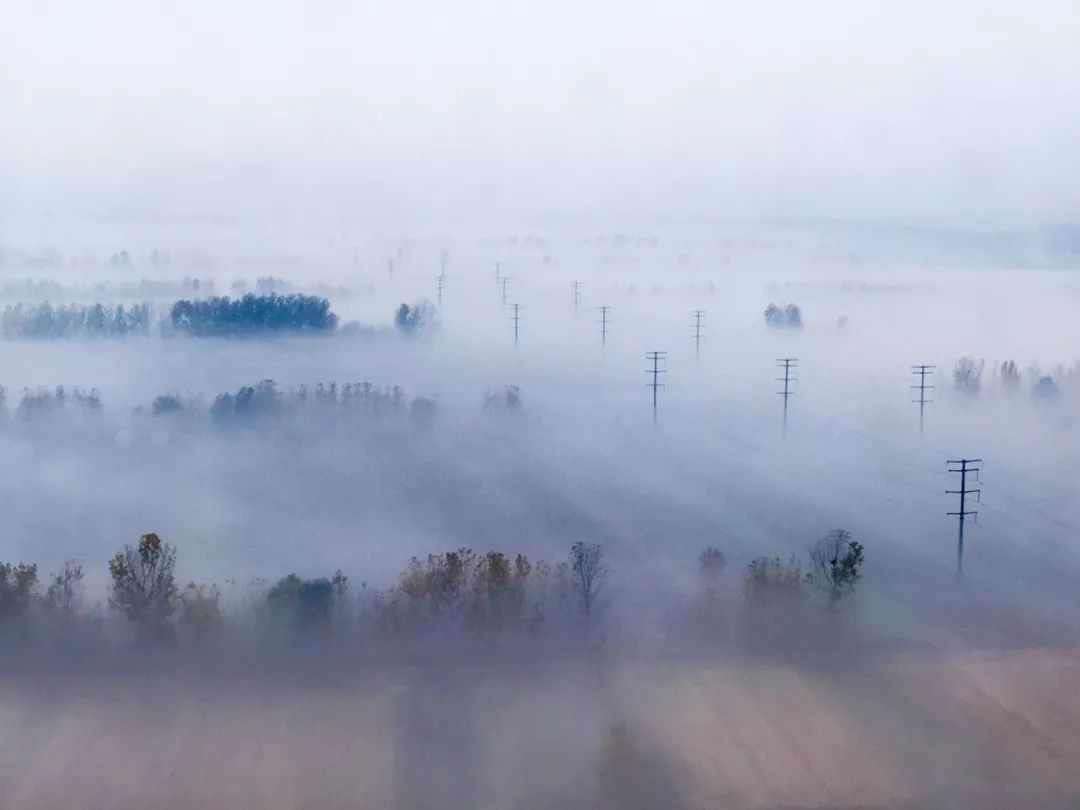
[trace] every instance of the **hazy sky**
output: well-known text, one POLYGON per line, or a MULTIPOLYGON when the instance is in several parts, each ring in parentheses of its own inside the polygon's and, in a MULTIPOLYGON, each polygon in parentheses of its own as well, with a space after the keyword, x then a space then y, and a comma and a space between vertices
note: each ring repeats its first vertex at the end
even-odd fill
POLYGON ((747 2, 607 0, 398 0, 394 2, 199 0, 171 4, 138 0, 1 0, 0 5, 0 211, 24 215, 42 210, 173 214, 313 211, 364 216, 617 215, 647 217, 762 215, 885 217, 959 221, 1080 219, 1080 6, 1073 0, 747 2))

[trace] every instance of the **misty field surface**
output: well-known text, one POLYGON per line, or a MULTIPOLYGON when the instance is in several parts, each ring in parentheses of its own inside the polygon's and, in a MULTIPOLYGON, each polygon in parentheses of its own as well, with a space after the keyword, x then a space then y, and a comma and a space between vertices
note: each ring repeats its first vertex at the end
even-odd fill
POLYGON ((1080 675, 1076 654, 1032 649, 1002 653, 885 656, 846 665, 800 667, 773 662, 615 663, 601 669, 573 664, 538 669, 446 667, 438 671, 392 670, 315 685, 172 675, 58 683, 7 683, 0 694, 0 749, 5 777, 5 806, 15 810, 76 805, 87 808, 338 808, 802 808, 1071 807, 1080 799, 1080 779, 1073 764, 1080 755, 1080 705, 1071 686, 1080 675))

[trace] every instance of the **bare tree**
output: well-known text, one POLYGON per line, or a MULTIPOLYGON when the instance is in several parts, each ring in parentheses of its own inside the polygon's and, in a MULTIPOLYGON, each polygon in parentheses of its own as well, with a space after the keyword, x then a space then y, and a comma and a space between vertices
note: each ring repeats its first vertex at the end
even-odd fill
POLYGON ((1000 367, 1000 374, 1003 387, 1009 390, 1014 390, 1018 389, 1021 381, 1021 376, 1019 370, 1015 361, 1008 360, 1003 362, 1000 367))
POLYGON ((579 541, 572 545, 569 557, 569 569, 572 588, 586 622, 586 626, 590 625, 602 590, 610 570, 604 561, 602 545, 598 544, 589 544, 579 541))
POLYGON ((126 546, 109 561, 109 570, 112 581, 112 591, 109 598, 110 605, 121 612, 142 631, 154 634, 164 630, 176 608, 177 588, 174 573, 176 557, 176 549, 163 541, 153 532, 142 536, 136 547, 126 546))
POLYGON ((970 394, 977 394, 981 387, 981 379, 985 364, 984 360, 980 359, 976 361, 974 357, 967 356, 957 360, 953 374, 955 386, 959 391, 970 394))
POLYGON ((852 540, 849 532, 843 529, 836 529, 831 531, 810 549, 811 571, 810 577, 813 582, 827 591, 831 600, 835 601, 853 592, 856 584, 861 576, 861 569, 864 559, 864 548, 859 542, 852 540))
POLYGON ((72 560, 67 560, 59 573, 51 574, 45 597, 45 606, 51 611, 57 615, 70 618, 74 616, 78 610, 81 598, 83 574, 83 569, 72 560))

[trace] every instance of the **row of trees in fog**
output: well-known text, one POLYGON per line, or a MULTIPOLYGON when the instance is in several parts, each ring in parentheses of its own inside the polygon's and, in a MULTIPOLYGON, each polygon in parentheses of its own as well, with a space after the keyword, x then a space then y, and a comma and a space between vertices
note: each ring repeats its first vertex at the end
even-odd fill
POLYGON ((170 309, 169 324, 177 331, 197 336, 234 336, 289 332, 330 333, 336 328, 338 320, 326 298, 297 294, 282 295, 275 293, 256 295, 250 293, 235 299, 217 296, 203 299, 185 299, 175 302, 170 309))
MULTIPOLYGON (((433 396, 408 397, 400 386, 394 385, 380 387, 369 382, 321 383, 282 388, 273 380, 267 379, 255 385, 243 386, 236 391, 219 393, 208 402, 203 396, 182 396, 176 392, 158 395, 147 408, 141 406, 135 409, 135 415, 167 420, 175 426, 192 423, 205 419, 221 425, 257 424, 285 420, 307 414, 323 419, 409 415, 418 424, 429 424, 439 412, 437 398, 433 396)), ((24 389, 14 408, 14 416, 18 421, 31 422, 67 415, 98 415, 104 409, 97 389, 61 386, 53 388, 24 389)), ((522 395, 518 386, 508 385, 501 392, 487 391, 481 401, 483 411, 493 414, 515 414, 522 408, 522 395)), ((0 421, 9 415, 6 390, 0 386, 0 421)))
POLYGON ((149 335, 155 326, 162 331, 199 336, 229 337, 292 333, 332 334, 339 321, 326 298, 297 294, 283 295, 270 293, 261 295, 248 294, 236 299, 214 296, 208 298, 182 299, 173 303, 164 322, 159 322, 155 308, 149 303, 129 305, 96 303, 88 305, 73 303, 57 306, 48 303, 7 305, 0 316, 0 335, 9 339, 93 338, 149 335))
MULTIPOLYGON (((158 280, 141 278, 137 281, 102 281, 86 283, 64 283, 49 279, 28 278, 6 281, 0 288, 0 299, 30 301, 83 300, 90 298, 100 300, 134 299, 140 302, 167 298, 172 299, 214 294, 215 283, 212 278, 186 277, 176 280, 158 280)), ((283 292, 282 288, 273 291, 283 292)))
POLYGON ((55 307, 47 302, 38 305, 15 304, 6 306, 0 318, 0 333, 5 338, 121 337, 129 335, 148 335, 154 322, 154 310, 150 304, 145 303, 126 306, 96 303, 91 305, 71 304, 55 307))
POLYGON ((1034 396, 1049 397, 1057 395, 1064 384, 1074 389, 1080 381, 1080 362, 1067 366, 1060 364, 1049 370, 1042 369, 1038 364, 1032 363, 1022 371, 1015 361, 1007 360, 993 366, 988 373, 985 359, 966 356, 957 361, 953 369, 953 381, 955 389, 967 395, 979 394, 991 384, 1007 392, 1018 392, 1027 388, 1034 396))
MULTIPOLYGON (((246 587, 248 599, 227 609, 227 594, 217 584, 181 583, 177 576, 178 548, 150 532, 133 545, 125 545, 107 562, 108 589, 105 601, 91 604, 83 587, 84 569, 72 560, 41 581, 36 564, 0 564, 0 638, 27 640, 36 625, 91 633, 102 629, 102 619, 135 640, 157 642, 208 639, 232 630, 247 632, 253 627, 273 638, 314 639, 326 632, 355 632, 374 640, 495 639, 595 639, 620 593, 605 547, 597 543, 573 542, 564 559, 551 563, 496 551, 481 553, 465 548, 410 559, 392 586, 380 590, 362 583, 357 589, 340 569, 329 576, 304 577, 292 572, 274 582, 256 581, 246 587)), ((862 575, 864 548, 844 530, 833 530, 810 548, 806 567, 798 558, 756 558, 744 568, 738 606, 726 599, 727 559, 722 551, 713 547, 703 550, 698 561, 701 588, 693 598, 706 617, 746 610, 781 621, 804 612, 815 595, 828 613, 854 594, 862 575)))

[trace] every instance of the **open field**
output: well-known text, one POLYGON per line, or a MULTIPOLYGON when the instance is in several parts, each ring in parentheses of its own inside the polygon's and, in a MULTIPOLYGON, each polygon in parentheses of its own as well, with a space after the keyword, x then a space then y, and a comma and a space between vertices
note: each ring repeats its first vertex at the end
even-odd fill
POLYGON ((1080 674, 1080 657, 1070 651, 1032 650, 940 655, 906 654, 820 666, 732 660, 711 663, 610 662, 600 668, 575 664, 480 672, 471 666, 389 670, 310 683, 163 674, 82 681, 8 682, 0 696, 0 766, 5 780, 5 806, 14 810, 48 807, 230 808, 269 810, 332 808, 880 808, 1073 807, 1080 799, 1080 703, 1073 687, 1080 674))

